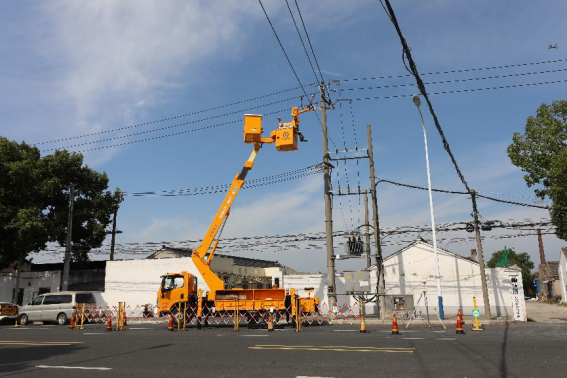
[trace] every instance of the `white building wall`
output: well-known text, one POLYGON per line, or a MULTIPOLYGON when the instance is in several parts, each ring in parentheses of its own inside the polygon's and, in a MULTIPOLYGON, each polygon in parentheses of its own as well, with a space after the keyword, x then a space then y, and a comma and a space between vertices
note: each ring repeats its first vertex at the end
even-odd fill
POLYGON ((105 292, 101 294, 105 305, 114 306, 122 300, 132 307, 139 306, 146 304, 156 304, 157 298, 157 292, 161 283, 161 276, 168 273, 178 273, 183 271, 187 271, 198 278, 198 287, 204 291, 208 290, 208 287, 193 263, 191 258, 178 258, 114 261, 108 261, 106 265, 105 292))
MULTIPOLYGON (((412 295, 418 311, 425 313, 424 299, 420 299, 425 284, 431 316, 435 316, 432 308, 438 305, 435 275, 435 268, 432 248, 426 244, 421 243, 396 255, 389 256, 384 260, 385 272, 386 294, 395 294, 412 295)), ((454 317, 460 308, 464 315, 471 315, 473 307, 473 296, 477 301, 477 306, 484 315, 484 305, 480 275, 480 268, 478 264, 449 252, 439 251, 441 282, 445 316, 454 317)), ((513 318, 512 278, 516 278, 520 300, 519 305, 523 319, 527 319, 526 315, 521 274, 520 269, 506 268, 486 269, 487 280, 492 316, 513 318)), ((319 297, 324 311, 329 302, 327 295, 326 275, 287 275, 280 279, 286 289, 291 288, 314 287, 315 295, 319 297)), ((345 282, 343 274, 337 274, 336 279, 337 305, 353 305, 358 302, 351 296, 346 295, 344 287, 345 282)), ((377 314, 377 306, 373 304, 366 304, 365 308, 366 314, 377 314)), ((376 287, 376 268, 370 271, 370 283, 372 288, 376 287)), ((299 294, 305 294, 300 290, 299 294)))
MULTIPOLYGON (((55 292, 59 291, 60 277, 60 271, 46 271, 44 272, 21 272, 20 288, 24 290, 23 300, 23 304, 29 303, 38 293, 40 288, 49 288, 50 292, 55 292)), ((16 273, 0 273, 0 302, 11 302, 12 300, 13 291, 16 285, 16 273)))
MULTIPOLYGON (((402 252, 388 257, 384 261, 386 290, 387 294, 413 294, 415 304, 419 310, 424 311, 423 300, 417 305, 424 288, 424 281, 430 307, 438 307, 437 288, 435 276, 435 264, 433 251, 430 245, 423 243, 419 243, 402 252)), ((454 316, 460 308, 465 315, 471 314, 473 307, 473 297, 476 297, 477 306, 484 314, 484 303, 483 299, 480 272, 480 266, 476 263, 446 251, 438 250, 441 279, 441 289, 445 315, 454 316)), ((525 307, 521 274, 521 270, 504 268, 485 269, 492 315, 502 317, 512 317, 512 288, 510 279, 514 277, 519 278, 518 287, 521 294, 521 302, 522 312, 525 319, 525 307)))
POLYGON ((567 259, 564 252, 561 249, 560 253, 559 266, 559 273, 561 288, 562 299, 560 300, 563 302, 567 302, 567 259))

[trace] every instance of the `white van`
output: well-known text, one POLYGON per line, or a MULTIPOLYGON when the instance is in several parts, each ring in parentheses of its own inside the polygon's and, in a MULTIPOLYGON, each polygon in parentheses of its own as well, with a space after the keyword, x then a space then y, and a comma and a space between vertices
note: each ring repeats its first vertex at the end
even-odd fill
POLYGON ((59 325, 66 325, 73 313, 73 307, 84 303, 88 306, 92 306, 96 305, 95 295, 91 292, 68 292, 60 292, 48 293, 37 296, 28 304, 20 307, 18 320, 20 325, 26 325, 32 322, 36 322, 40 321, 46 323, 51 322, 55 322, 59 325))

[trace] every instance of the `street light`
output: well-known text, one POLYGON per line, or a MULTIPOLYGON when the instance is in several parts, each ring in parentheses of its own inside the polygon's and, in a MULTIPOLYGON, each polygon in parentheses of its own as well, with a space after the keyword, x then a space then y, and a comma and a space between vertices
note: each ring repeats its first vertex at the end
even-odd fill
POLYGON ((427 139, 425 123, 422 113, 420 109, 421 101, 418 95, 414 94, 412 97, 413 101, 419 112, 422 123, 424 139, 427 171, 429 200, 430 204, 430 211, 432 228, 432 232, 434 251, 434 256, 436 268, 436 275, 437 287, 438 301, 439 315, 442 320, 444 319, 443 299, 441 290, 439 260, 437 246, 435 222, 431 182, 427 139))

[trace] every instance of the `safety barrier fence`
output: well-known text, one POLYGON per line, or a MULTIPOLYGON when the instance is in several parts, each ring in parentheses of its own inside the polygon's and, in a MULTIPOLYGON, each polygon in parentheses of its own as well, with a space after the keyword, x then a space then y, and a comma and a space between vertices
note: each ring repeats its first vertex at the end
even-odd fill
POLYGON ((220 311, 213 307, 203 306, 201 311, 187 303, 176 304, 171 309, 159 311, 158 307, 150 304, 138 305, 132 305, 122 302, 114 306, 98 306, 86 304, 77 304, 76 309, 77 319, 84 319, 84 323, 106 323, 110 317, 113 323, 119 320, 126 324, 143 323, 168 323, 173 316, 175 324, 184 324, 188 327, 193 326, 232 326, 236 323, 251 326, 267 324, 270 316, 275 326, 295 325, 298 316, 301 320, 300 324, 307 325, 353 324, 360 322, 360 305, 356 303, 352 305, 345 303, 341 305, 337 304, 330 306, 324 303, 314 308, 301 308, 298 314, 297 308, 290 306, 281 309, 271 308, 248 308, 239 304, 239 311, 229 310, 220 311))

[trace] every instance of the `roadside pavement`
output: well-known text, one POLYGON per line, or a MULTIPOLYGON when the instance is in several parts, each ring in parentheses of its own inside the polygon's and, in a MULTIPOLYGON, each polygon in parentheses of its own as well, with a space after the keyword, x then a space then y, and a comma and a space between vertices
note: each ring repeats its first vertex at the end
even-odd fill
POLYGON ((541 323, 567 323, 567 307, 560 306, 556 304, 541 303, 534 301, 526 301, 526 310, 528 318, 533 321, 541 323))

